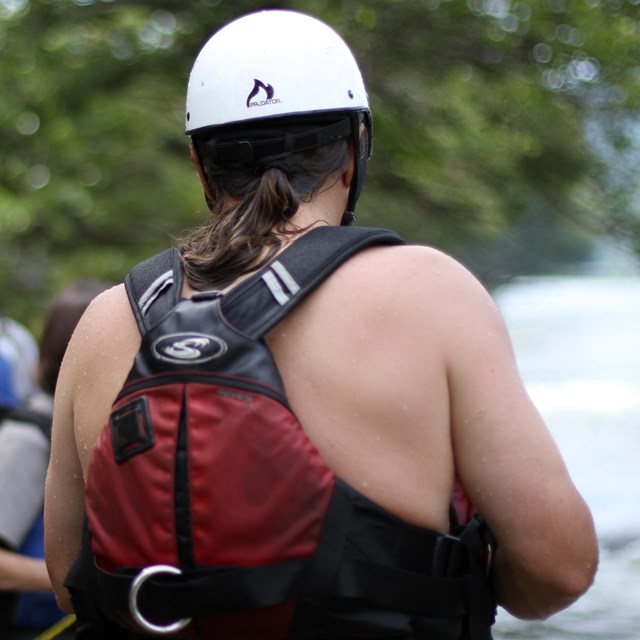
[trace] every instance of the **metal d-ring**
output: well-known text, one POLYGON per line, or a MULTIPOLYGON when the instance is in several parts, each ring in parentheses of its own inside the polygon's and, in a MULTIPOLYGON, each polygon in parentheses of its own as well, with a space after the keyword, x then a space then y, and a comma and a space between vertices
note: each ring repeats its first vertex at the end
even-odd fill
POLYGON ((129 594, 129 609, 134 619, 138 625, 146 631, 159 635, 167 635, 175 633, 183 629, 191 622, 191 618, 184 618, 165 626, 153 624, 142 615, 138 607, 138 594, 143 585, 150 577, 160 574, 169 574, 178 575, 182 573, 178 568, 167 565, 156 565, 144 568, 132 582, 129 594))

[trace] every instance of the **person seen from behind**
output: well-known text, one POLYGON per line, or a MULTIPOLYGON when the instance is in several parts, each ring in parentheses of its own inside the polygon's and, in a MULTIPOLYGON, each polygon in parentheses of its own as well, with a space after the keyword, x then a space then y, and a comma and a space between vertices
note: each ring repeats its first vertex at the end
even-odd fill
MULTIPOLYGON (((491 533, 490 555, 474 578, 486 582, 499 605, 521 619, 543 619, 573 604, 592 584, 598 561, 598 548, 591 513, 572 481, 558 449, 522 383, 505 323, 488 293, 462 265, 432 247, 401 245, 368 248, 347 261, 265 336, 283 382, 287 398, 306 435, 332 473, 347 485, 371 517, 341 553, 361 561, 376 553, 359 542, 372 536, 383 553, 385 566, 418 575, 408 608, 393 581, 359 579, 357 583, 328 582, 322 596, 300 601, 290 628, 264 610, 248 606, 243 618, 255 638, 396 638, 441 640, 490 639, 493 602, 486 601, 476 610, 458 590, 439 593, 446 614, 434 608, 432 594, 421 596, 422 578, 436 575, 437 548, 431 560, 375 530, 374 522, 384 522, 389 531, 402 531, 402 540, 429 534, 439 547, 450 543, 452 493, 459 484, 491 533)), ((205 45, 195 61, 188 85, 186 127, 191 140, 191 155, 211 212, 208 222, 188 236, 180 248, 184 300, 213 289, 226 300, 239 284, 308 234, 320 228, 351 224, 372 146, 371 113, 363 81, 352 53, 337 33, 313 17, 291 11, 270 10, 244 16, 220 28, 205 45)), ((47 562, 60 607, 71 613, 81 598, 88 616, 84 638, 103 638, 111 632, 129 640, 148 636, 116 615, 127 600, 101 601, 89 583, 71 595, 64 583, 82 547, 85 488, 92 452, 142 343, 125 287, 119 285, 96 298, 82 318, 65 357, 56 394, 52 448, 46 494, 47 562)), ((243 631, 221 632, 226 614, 215 609, 219 593, 210 593, 212 624, 195 619, 175 638, 244 638, 243 631)), ((467 576, 460 572, 450 584, 460 588, 467 576)), ((248 580, 247 590, 270 590, 248 580)), ((133 541, 113 539, 113 546, 125 547, 133 541)), ((373 563, 371 577, 383 568, 373 563)))
POLYGON ((44 562, 24 556, 19 551, 37 516, 42 514, 44 479, 48 457, 48 439, 43 436, 38 429, 22 429, 17 425, 11 425, 10 416, 36 389, 36 371, 39 353, 36 340, 23 325, 3 314, 0 318, 0 627, 2 637, 7 637, 15 618, 17 591, 24 588, 50 590, 50 583, 44 562))
POLYGON ((8 408, 0 423, 0 580, 1 602, 0 637, 7 640, 32 639, 38 632, 48 628, 65 615, 57 606, 44 560, 43 506, 45 477, 49 458, 50 441, 49 436, 53 406, 53 396, 63 355, 74 328, 90 300, 105 289, 105 285, 98 281, 86 280, 70 285, 56 297, 46 314, 39 346, 26 330, 18 330, 15 322, 0 321, 4 330, 0 334, 0 356, 10 363, 12 395, 9 402, 2 398, 3 406, 8 408))

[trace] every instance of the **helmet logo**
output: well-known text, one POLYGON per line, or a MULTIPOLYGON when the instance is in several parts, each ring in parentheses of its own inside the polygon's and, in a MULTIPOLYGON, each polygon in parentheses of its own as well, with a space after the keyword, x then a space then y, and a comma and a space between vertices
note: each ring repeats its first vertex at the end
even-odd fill
POLYGON ((248 95, 246 103, 247 108, 279 103, 282 101, 277 98, 273 98, 275 91, 273 87, 269 84, 265 84, 258 79, 254 79, 254 85, 252 90, 248 95), (266 95, 266 99, 262 100, 253 100, 259 93, 262 88, 266 95))

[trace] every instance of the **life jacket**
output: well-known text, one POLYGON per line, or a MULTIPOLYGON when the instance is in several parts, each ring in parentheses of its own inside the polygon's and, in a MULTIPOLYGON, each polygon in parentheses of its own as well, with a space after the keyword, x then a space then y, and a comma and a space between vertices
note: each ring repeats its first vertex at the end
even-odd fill
POLYGON ((477 519, 471 542, 410 525, 389 513, 339 478, 327 467, 289 407, 278 371, 263 336, 344 261, 365 247, 403 243, 395 233, 377 229, 322 227, 306 233, 256 274, 225 295, 205 291, 181 301, 182 267, 179 253, 172 249, 136 267, 124 281, 143 340, 131 371, 92 453, 86 484, 86 527, 82 550, 66 580, 78 618, 78 639, 140 638, 169 633, 180 639, 247 639, 408 638, 436 640, 489 640, 496 607, 486 573, 475 552, 483 524, 477 519))

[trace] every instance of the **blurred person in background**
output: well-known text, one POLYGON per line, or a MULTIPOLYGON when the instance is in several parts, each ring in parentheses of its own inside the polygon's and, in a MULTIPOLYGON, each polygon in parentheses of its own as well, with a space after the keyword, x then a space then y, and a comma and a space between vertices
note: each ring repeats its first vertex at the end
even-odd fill
POLYGON ((65 615, 57 606, 44 560, 43 504, 45 479, 50 449, 50 430, 54 392, 63 356, 76 324, 91 300, 108 287, 103 282, 88 280, 69 285, 55 298, 46 315, 39 346, 26 329, 8 318, 0 318, 0 403, 2 407, 0 429, 0 635, 3 640, 32 639, 36 633, 59 621, 65 615))
POLYGON ((38 361, 38 346, 35 339, 26 327, 14 320, 0 313, 0 407, 16 407, 36 389, 36 369, 38 361))

